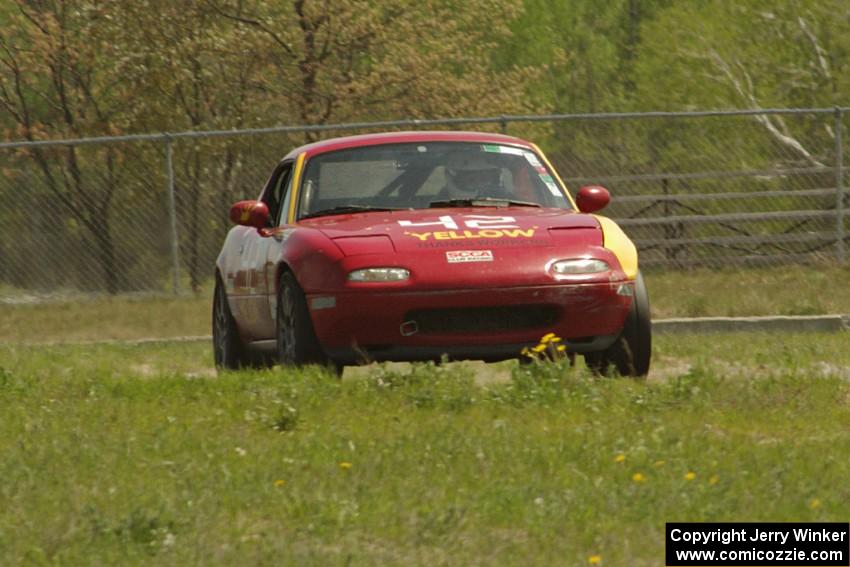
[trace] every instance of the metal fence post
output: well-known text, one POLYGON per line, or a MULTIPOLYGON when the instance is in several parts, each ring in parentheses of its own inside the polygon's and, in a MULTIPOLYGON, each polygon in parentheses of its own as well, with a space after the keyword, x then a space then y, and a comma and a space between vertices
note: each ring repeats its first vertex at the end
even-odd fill
POLYGON ((844 240, 845 236, 844 223, 844 197, 843 174, 843 155, 842 132, 842 123, 843 113, 841 107, 835 107, 835 122, 834 126, 835 134, 835 169, 836 191, 836 253, 838 261, 843 264, 846 260, 846 253, 844 240))
POLYGON ((171 240, 171 252, 173 265, 172 269, 173 273, 172 284, 174 296, 179 293, 179 246, 176 211, 175 184, 173 164, 173 142, 171 137, 166 137, 166 169, 167 187, 169 199, 169 209, 171 240))

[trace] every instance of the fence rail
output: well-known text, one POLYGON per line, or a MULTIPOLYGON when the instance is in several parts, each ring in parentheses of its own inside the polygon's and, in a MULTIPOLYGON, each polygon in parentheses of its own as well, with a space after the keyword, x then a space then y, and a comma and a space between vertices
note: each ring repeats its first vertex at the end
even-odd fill
POLYGON ((0 142, 0 295, 27 292, 182 292, 200 289, 209 283, 215 258, 228 227, 225 212, 232 201, 257 195, 273 165, 290 147, 324 136, 366 131, 428 128, 497 130, 538 141, 571 187, 600 182, 612 191, 613 200, 606 214, 619 222, 641 248, 643 266, 676 269, 704 266, 773 265, 821 261, 846 262, 848 229, 843 132, 850 107, 823 108, 476 117, 441 120, 404 120, 198 132, 164 133, 58 140, 0 142))

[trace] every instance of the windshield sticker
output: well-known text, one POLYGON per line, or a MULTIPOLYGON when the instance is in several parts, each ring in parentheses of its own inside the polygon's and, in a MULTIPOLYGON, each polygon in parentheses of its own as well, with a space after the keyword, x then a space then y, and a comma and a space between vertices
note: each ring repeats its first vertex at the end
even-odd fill
POLYGON ((556 184, 552 181, 550 181, 545 182, 545 183, 548 188, 550 192, 553 196, 563 196, 560 190, 556 184))
POLYGON ((533 167, 538 168, 542 168, 543 166, 542 164, 534 153, 527 151, 523 151, 522 154, 525 158, 533 167))
POLYGON ((552 177, 548 174, 541 174, 540 178, 545 184, 553 196, 563 196, 559 188, 552 177))
POLYGON ((492 251, 488 250, 472 250, 470 251, 447 251, 446 256, 448 264, 449 263, 489 262, 492 262, 494 258, 492 251))
POLYGON ((481 146, 481 148, 484 152, 497 153, 516 155, 524 155, 528 151, 522 149, 509 146, 486 144, 481 146))

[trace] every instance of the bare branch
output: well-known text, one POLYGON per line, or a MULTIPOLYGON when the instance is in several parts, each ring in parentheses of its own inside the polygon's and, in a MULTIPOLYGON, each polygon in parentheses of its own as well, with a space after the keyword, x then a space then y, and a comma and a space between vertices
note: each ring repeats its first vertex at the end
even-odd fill
POLYGON ((32 123, 27 99, 23 91, 22 71, 17 60, 4 42, 4 48, 9 56, 8 65, 13 74, 15 95, 17 98, 19 111, 18 113, 20 125, 24 126, 25 130, 25 135, 32 140, 32 123))
POLYGON ((208 4, 218 15, 232 21, 253 27, 261 31, 267 35, 291 57, 296 57, 294 49, 280 36, 272 29, 259 19, 250 18, 225 12, 225 11, 210 0, 208 4))
POLYGON ((29 13, 26 8, 26 3, 21 0, 17 0, 16 3, 19 12, 33 25, 46 36, 50 35, 48 28, 42 23, 41 19, 29 13))
POLYGON ((799 16, 797 19, 799 26, 804 35, 809 39, 816 54, 819 65, 825 78, 832 80, 832 74, 830 68, 826 51, 821 46, 816 36, 811 30, 802 16, 799 16))
MULTIPOLYGON (((753 82, 748 72, 739 64, 746 83, 746 88, 736 76, 729 64, 723 59, 717 51, 712 49, 710 53, 712 60, 716 66, 727 78, 739 95, 748 100, 753 109, 760 109, 761 106, 755 96, 753 82)), ((779 142, 791 148, 812 164, 821 167, 826 167, 823 163, 817 160, 797 139, 780 131, 768 115, 754 115, 753 119, 762 124, 769 133, 779 142)))

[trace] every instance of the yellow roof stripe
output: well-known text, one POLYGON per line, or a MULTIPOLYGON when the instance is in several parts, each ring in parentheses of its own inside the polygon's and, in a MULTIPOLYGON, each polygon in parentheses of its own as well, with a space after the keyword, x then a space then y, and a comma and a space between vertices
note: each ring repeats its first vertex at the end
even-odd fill
POLYGON ((292 188, 292 196, 287 217, 287 224, 291 224, 295 222, 296 218, 296 206, 299 194, 301 177, 306 156, 306 153, 301 153, 298 157, 296 161, 291 188, 292 188))
POLYGON ((538 155, 538 156, 542 158, 545 164, 557 181, 574 209, 578 209, 576 204, 568 189, 566 191, 566 185, 560 177, 556 169, 552 165, 546 156, 536 144, 531 144, 532 147, 538 155))

